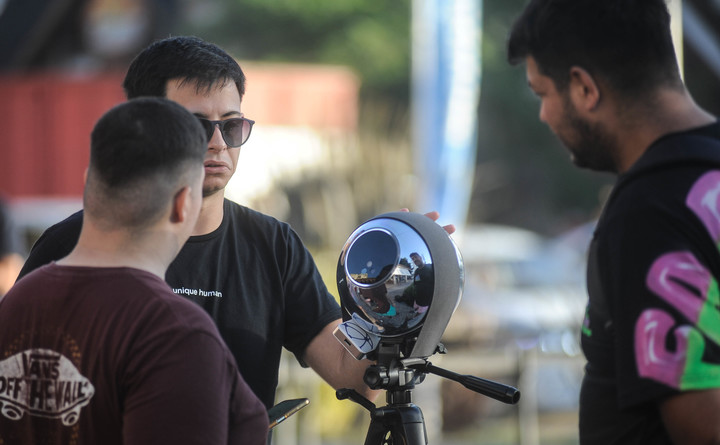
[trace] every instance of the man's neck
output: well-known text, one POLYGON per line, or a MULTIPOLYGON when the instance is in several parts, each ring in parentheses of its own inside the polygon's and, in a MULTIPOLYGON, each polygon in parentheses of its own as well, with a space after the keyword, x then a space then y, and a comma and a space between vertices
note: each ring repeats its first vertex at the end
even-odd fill
POLYGON ((619 125, 620 132, 618 138, 623 156, 619 172, 627 171, 652 144, 664 135, 698 128, 715 122, 716 118, 698 106, 686 91, 666 90, 658 95, 657 99, 650 110, 633 110, 638 118, 619 125))
POLYGON ((199 217, 191 235, 194 236, 204 235, 212 232, 218 228, 222 222, 224 214, 224 193, 220 191, 211 195, 205 196, 204 195, 199 217))
POLYGON ((150 229, 141 233, 118 230, 112 231, 100 230, 91 223, 84 221, 82 230, 77 245, 68 256, 58 261, 58 265, 69 266, 100 267, 129 267, 149 272, 163 279, 167 268, 181 247, 175 235, 166 231, 150 229))

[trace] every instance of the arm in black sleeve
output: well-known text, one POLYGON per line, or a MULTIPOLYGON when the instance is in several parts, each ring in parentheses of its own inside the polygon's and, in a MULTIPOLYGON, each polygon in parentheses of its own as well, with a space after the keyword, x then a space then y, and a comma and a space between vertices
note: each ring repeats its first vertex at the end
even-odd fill
POLYGON ((48 228, 34 244, 25 263, 18 276, 18 280, 30 272, 44 265, 67 256, 73 249, 77 243, 82 226, 83 214, 81 210, 62 221, 48 228))

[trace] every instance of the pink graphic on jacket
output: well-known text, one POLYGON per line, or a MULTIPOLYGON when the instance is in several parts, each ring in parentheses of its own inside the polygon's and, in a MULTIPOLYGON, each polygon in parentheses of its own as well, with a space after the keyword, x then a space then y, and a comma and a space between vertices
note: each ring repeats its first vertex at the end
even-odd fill
POLYGON ((710 272, 689 252, 673 252, 661 256, 652 265, 646 279, 646 284, 650 290, 661 297, 681 312, 691 322, 696 323, 705 302, 705 296, 712 280, 710 272))
MULTIPOLYGON (((690 251, 676 251, 664 254, 654 261, 646 278, 647 287, 681 313, 686 320, 677 320, 664 310, 657 308, 646 309, 637 320, 635 327, 635 352, 638 371, 641 376, 656 380, 678 389, 698 389, 720 387, 720 365, 706 363, 702 360, 707 338, 720 345, 720 294, 717 281, 706 267, 690 251), (675 345, 672 351, 666 346, 671 330, 675 338, 675 345)), ((717 245, 720 234, 720 171, 711 171, 699 178, 690 190, 685 203, 701 221, 717 245)))
POLYGON ((706 344, 705 339, 698 329, 689 325, 683 325, 673 329, 675 321, 668 313, 660 309, 646 309, 639 318, 635 328, 635 350, 639 376, 650 378, 680 390, 686 390, 716 388, 720 386, 720 365, 707 363, 702 360, 706 344), (673 352, 668 350, 665 344, 667 338, 672 329, 674 333, 676 344, 673 352))
POLYGON ((686 200, 686 204, 701 220, 710 234, 713 240, 717 243, 720 238, 720 171, 710 171, 698 179, 691 189, 686 200))
POLYGON ((683 373, 685 369, 686 355, 688 344, 687 340, 690 327, 686 326, 679 328, 674 331, 676 342, 675 351, 668 351, 665 345, 667 337, 675 323, 673 318, 663 310, 655 309, 647 309, 642 313, 635 326, 635 351, 639 376, 652 378, 675 388, 679 388, 683 373))

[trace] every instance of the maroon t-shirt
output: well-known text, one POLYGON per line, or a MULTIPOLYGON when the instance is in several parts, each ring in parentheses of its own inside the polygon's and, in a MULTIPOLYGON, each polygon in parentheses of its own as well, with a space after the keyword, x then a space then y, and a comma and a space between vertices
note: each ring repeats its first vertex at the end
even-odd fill
POLYGON ((235 362, 208 315, 196 305, 174 294, 166 283, 152 274, 132 268, 105 268, 69 267, 52 264, 39 269, 20 280, 0 302, 0 443, 87 444, 266 444, 268 421, 265 407, 252 392, 238 372, 235 362))

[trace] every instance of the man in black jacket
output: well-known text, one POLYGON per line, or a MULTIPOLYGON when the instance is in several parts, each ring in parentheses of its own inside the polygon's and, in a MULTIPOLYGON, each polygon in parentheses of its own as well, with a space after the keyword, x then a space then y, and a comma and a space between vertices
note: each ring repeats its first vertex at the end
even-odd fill
POLYGON ((525 63, 528 84, 540 99, 540 117, 569 149, 573 162, 580 167, 616 173, 619 179, 604 209, 590 247, 588 274, 589 301, 582 331, 582 347, 588 362, 580 396, 580 444, 684 444, 717 443, 720 438, 720 312, 718 308, 718 280, 720 276, 720 127, 716 118, 696 105, 681 80, 670 31, 670 17, 664 0, 532 0, 512 28, 508 45, 510 63, 525 63))

